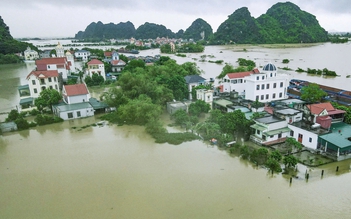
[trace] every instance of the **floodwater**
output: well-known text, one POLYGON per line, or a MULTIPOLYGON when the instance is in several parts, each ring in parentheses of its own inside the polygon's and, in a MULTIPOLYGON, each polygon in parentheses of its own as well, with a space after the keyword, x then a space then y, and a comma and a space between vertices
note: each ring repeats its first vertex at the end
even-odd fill
MULTIPOLYGON (((250 163, 217 147, 213 147, 201 141, 194 141, 175 146, 167 144, 156 144, 150 136, 146 134, 143 127, 135 126, 118 126, 105 124, 83 128, 99 121, 98 116, 39 127, 29 130, 3 134, 0 139, 0 218, 162 218, 349 218, 351 213, 350 170, 351 160, 330 164, 317 168, 307 169, 310 175, 309 181, 303 178, 307 167, 298 165, 298 178, 294 178, 291 185, 289 177, 281 174, 271 175, 266 169, 254 166, 250 163), (321 178, 321 170, 325 171, 321 178), (338 165, 339 171, 335 172, 338 165)), ((235 51, 236 47, 215 47, 207 48, 205 53, 214 52, 217 60, 224 56, 231 57, 233 65, 240 54, 260 59, 259 55, 268 59, 261 60, 274 62, 276 57, 296 59, 291 54, 305 54, 305 50, 331 50, 340 51, 339 45, 325 44, 313 47, 302 48, 272 49, 254 47, 258 52, 244 52, 235 51), (284 50, 286 55, 278 55, 284 50)), ((25 83, 25 78, 32 66, 21 64, 0 66, 0 112, 4 112, 15 107, 18 102, 17 86, 25 83)), ((331 67, 325 66, 328 62, 324 60, 314 67, 315 61, 311 61, 310 68, 327 68, 341 74, 348 74, 336 68, 347 69, 347 61, 331 67)), ((199 67, 208 66, 205 70, 205 77, 217 76, 223 66, 211 63, 198 63, 199 67), (212 70, 219 68, 215 74, 212 70)), ((331 80, 320 78, 329 83, 337 79, 339 84, 347 83, 343 76, 331 80)), ((175 58, 185 61, 192 58, 175 58)), ((307 62, 308 55, 301 58, 307 62)), ((178 129, 169 127, 170 132, 178 129)), ((201 56, 193 53, 192 57, 201 56)), ((157 50, 147 52, 152 54, 157 50)))

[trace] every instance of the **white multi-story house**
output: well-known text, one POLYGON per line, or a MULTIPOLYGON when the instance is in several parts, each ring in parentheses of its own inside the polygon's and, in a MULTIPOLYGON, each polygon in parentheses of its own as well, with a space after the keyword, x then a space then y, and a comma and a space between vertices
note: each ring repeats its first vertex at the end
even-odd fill
POLYGON ((112 72, 121 72, 126 65, 126 63, 122 60, 119 58, 119 53, 115 51, 112 51, 111 56, 111 62, 112 72))
POLYGON ((246 78, 245 99, 262 102, 270 102, 280 100, 287 99, 288 74, 277 73, 276 67, 272 64, 268 64, 263 67, 261 72, 257 74, 252 74, 246 78))
POLYGON ((77 51, 76 51, 74 55, 75 55, 76 59, 81 60, 86 62, 86 60, 87 62, 90 56, 91 55, 89 51, 85 50, 79 50, 77 51))
POLYGON ((196 96, 197 100, 201 100, 209 104, 212 110, 213 94, 214 91, 212 90, 201 89, 197 89, 196 92, 196 96))
POLYGON ((57 70, 59 74, 63 81, 66 81, 71 72, 71 63, 69 62, 68 61, 66 57, 53 57, 51 58, 43 58, 39 60, 36 60, 35 63, 37 67, 37 71, 44 71, 57 70))
POLYGON ((269 102, 286 99, 287 97, 288 75, 281 73, 277 73, 276 67, 272 64, 268 64, 263 67, 261 71, 254 69, 253 71, 249 72, 230 73, 225 76, 222 85, 221 92, 236 92, 245 99, 253 101, 265 102, 269 102))
POLYGON ((206 79, 198 75, 187 75, 189 76, 185 76, 184 78, 188 87, 189 95, 189 100, 192 100, 192 89, 197 86, 202 85, 204 85, 206 81, 206 79))
POLYGON ((33 50, 28 46, 26 50, 24 52, 24 57, 25 61, 33 61, 39 59, 39 55, 37 51, 33 50))
POLYGON ((94 115, 94 110, 93 106, 89 103, 90 94, 85 84, 77 84, 73 85, 67 85, 63 86, 62 94, 64 102, 53 106, 53 111, 55 115, 65 120, 87 117, 94 115))
POLYGON ((222 89, 221 87, 221 92, 238 92, 238 95, 243 96, 245 95, 246 85, 246 79, 244 79, 252 74, 258 74, 259 72, 259 70, 258 69, 254 69, 254 70, 246 72, 243 72, 229 73, 223 78, 222 89))
POLYGON ((106 81, 106 78, 104 66, 103 62, 97 59, 93 59, 87 63, 88 68, 87 69, 87 73, 91 78, 93 74, 96 74, 101 75, 106 81))
POLYGON ((32 98, 36 98, 39 97, 40 92, 46 89, 54 89, 59 91, 59 84, 58 80, 59 74, 57 70, 50 70, 48 71, 32 71, 26 78, 28 81, 29 91, 31 95, 32 98))

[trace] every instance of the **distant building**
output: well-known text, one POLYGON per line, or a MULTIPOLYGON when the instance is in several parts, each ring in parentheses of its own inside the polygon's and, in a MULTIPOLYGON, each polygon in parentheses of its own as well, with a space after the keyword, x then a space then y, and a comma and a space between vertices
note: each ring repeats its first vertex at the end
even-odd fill
POLYGON ((95 74, 101 75, 104 79, 105 80, 106 80, 106 76, 103 62, 97 59, 93 59, 87 63, 88 67, 87 70, 87 74, 91 77, 95 74))
POLYGON ((85 62, 89 60, 90 55, 91 55, 89 51, 85 50, 77 50, 74 55, 75 55, 76 59, 81 60, 85 62))
POLYGON ((38 52, 34 50, 33 50, 28 46, 26 50, 24 52, 24 57, 25 61, 32 61, 36 60, 40 58, 38 52))

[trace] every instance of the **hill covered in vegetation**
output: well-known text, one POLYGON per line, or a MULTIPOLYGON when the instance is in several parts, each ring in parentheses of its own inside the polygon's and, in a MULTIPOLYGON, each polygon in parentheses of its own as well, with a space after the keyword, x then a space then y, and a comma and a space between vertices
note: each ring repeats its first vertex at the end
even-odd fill
POLYGON ((278 3, 272 6, 267 12, 256 19, 252 17, 248 9, 245 7, 239 9, 229 16, 227 20, 220 25, 214 36, 213 44, 221 44, 230 42, 239 44, 248 43, 306 43, 323 42, 328 41, 328 33, 319 24, 315 16, 307 12, 303 11, 296 5, 290 2, 278 3))
POLYGON ((10 33, 9 27, 6 25, 1 16, 0 17, 0 64, 16 63, 21 61, 19 57, 14 53, 17 53, 22 52, 29 46, 33 47, 33 45, 23 42, 18 41, 14 39, 13 38, 10 33))
POLYGON ((127 39, 135 36, 136 32, 136 30, 132 22, 124 22, 126 23, 121 22, 117 24, 112 23, 104 24, 100 21, 96 23, 94 22, 90 24, 86 27, 85 31, 79 31, 75 36, 76 39, 88 39, 92 41, 96 41, 106 39, 127 39))
POLYGON ((204 39, 205 40, 209 40, 211 36, 212 38, 213 32, 212 27, 204 20, 200 18, 197 18, 191 25, 191 26, 186 29, 182 38, 187 39, 192 39, 196 41, 204 39))
POLYGON ((100 22, 90 24, 85 31, 81 31, 76 34, 75 38, 80 39, 98 39, 100 40, 113 38, 118 39, 124 39, 133 37, 137 39, 154 39, 158 37, 178 38, 200 40, 203 38, 211 44, 224 44, 233 43, 244 44, 248 43, 252 44, 271 43, 306 43, 323 42, 328 41, 328 33, 320 26, 318 21, 315 16, 302 10, 296 5, 290 2, 278 3, 269 8, 266 13, 256 18, 252 17, 247 7, 243 7, 236 10, 222 23, 214 34, 211 26, 204 20, 198 17, 184 32, 182 29, 175 33, 163 25, 146 22, 135 30, 134 26, 131 22, 115 24, 103 24, 100 22))

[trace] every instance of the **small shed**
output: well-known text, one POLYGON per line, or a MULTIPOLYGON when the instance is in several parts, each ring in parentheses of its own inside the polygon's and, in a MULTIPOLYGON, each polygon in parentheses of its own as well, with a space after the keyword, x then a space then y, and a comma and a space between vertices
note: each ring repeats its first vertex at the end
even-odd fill
POLYGON ((176 111, 181 109, 187 111, 188 106, 187 105, 186 103, 180 101, 177 101, 173 102, 168 102, 167 105, 167 112, 170 114, 172 114, 176 112, 176 111))
POLYGON ((1 133, 9 132, 14 131, 15 131, 19 128, 17 128, 17 124, 14 122, 7 122, 5 123, 0 123, 0 127, 1 133))

